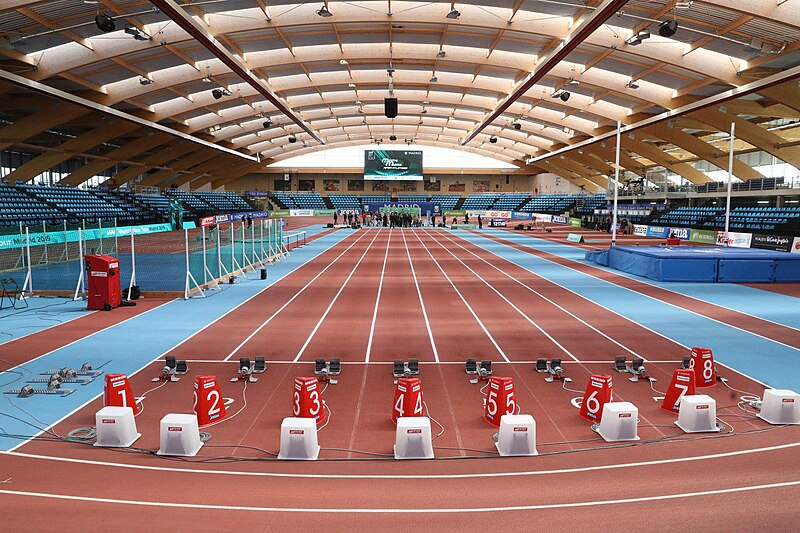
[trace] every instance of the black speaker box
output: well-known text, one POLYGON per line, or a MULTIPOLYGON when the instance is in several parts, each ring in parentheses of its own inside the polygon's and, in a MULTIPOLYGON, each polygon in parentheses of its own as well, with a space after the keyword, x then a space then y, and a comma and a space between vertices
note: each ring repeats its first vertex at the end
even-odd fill
POLYGON ((388 118, 396 118, 398 114, 398 98, 385 98, 384 102, 385 106, 385 116, 388 118))

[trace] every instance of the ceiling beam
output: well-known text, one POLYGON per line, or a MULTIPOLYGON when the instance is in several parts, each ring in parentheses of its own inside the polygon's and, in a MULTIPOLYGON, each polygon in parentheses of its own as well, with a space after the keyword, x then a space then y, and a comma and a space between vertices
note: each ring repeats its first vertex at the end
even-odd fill
POLYGON ((587 38, 592 33, 626 4, 628 0, 606 0, 590 15, 586 16, 573 32, 557 47, 551 52, 542 58, 532 72, 521 81, 512 92, 508 95, 477 125, 470 131, 461 143, 463 146, 469 142, 495 120, 501 116, 504 111, 523 95, 587 38))
POLYGON ((307 133, 315 140, 321 144, 325 144, 321 136, 295 112, 291 108, 286 101, 281 98, 262 80, 258 78, 238 59, 213 36, 196 20, 187 14, 185 10, 172 0, 149 0, 153 4, 191 36, 219 59, 238 76, 260 94, 273 104, 283 114, 307 133))

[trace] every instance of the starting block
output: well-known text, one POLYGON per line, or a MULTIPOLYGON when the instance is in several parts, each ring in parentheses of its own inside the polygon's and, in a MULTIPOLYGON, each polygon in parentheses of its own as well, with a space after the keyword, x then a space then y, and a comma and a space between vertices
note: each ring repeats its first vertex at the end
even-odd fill
POLYGON ((180 378, 176 376, 188 373, 188 366, 186 360, 178 360, 173 356, 167 356, 165 359, 165 365, 162 369, 161 374, 157 377, 151 379, 151 382, 168 381, 176 382, 180 380, 180 378))
POLYGON ((535 366, 535 370, 539 373, 545 373, 550 374, 545 379, 546 382, 551 383, 558 381, 568 383, 574 381, 570 378, 565 376, 562 366, 562 359, 558 358, 552 358, 551 360, 541 359, 537 359, 535 366))
POLYGON ((632 441, 641 440, 637 433, 638 423, 638 408, 633 404, 629 402, 609 402, 604 404, 601 420, 596 430, 605 441, 609 442, 632 441))
POLYGON ((674 423, 686 433, 718 432, 722 429, 716 423, 716 400, 708 395, 685 395, 680 402, 678 420, 674 423))
POLYGON ((474 359, 467 359, 465 366, 466 373, 472 375, 477 375, 478 377, 470 380, 470 383, 475 384, 482 382, 488 381, 493 374, 492 364, 492 360, 482 360, 479 362, 474 359))
POLYGON ((536 424, 534 418, 530 415, 512 415, 508 414, 502 416, 500 422, 497 442, 495 444, 499 454, 502 456, 522 456, 539 455, 536 446, 536 424))
MULTIPOLYGON (((256 366, 254 362, 251 362, 249 358, 239 358, 239 365, 237 375, 229 380, 232 382, 237 382, 246 381, 252 383, 258 382, 258 378, 252 376, 256 372, 256 366)), ((264 368, 259 373, 263 373, 266 368, 266 365, 261 357, 263 365, 259 365, 259 368, 264 368)))
POLYGON ((331 358, 329 362, 322 358, 315 359, 315 366, 314 373, 320 382, 328 382, 335 385, 339 381, 331 378, 331 376, 338 376, 341 372, 341 363, 340 358, 336 357, 337 358, 331 358))
POLYGON ((626 364, 626 356, 616 356, 613 365, 613 370, 620 373, 629 373, 634 376, 628 379, 632 382, 637 382, 641 380, 652 382, 658 381, 656 379, 648 375, 644 366, 644 362, 643 358, 635 357, 632 360, 631 365, 626 364))
POLYGON ((283 419, 281 427, 280 449, 278 459, 285 460, 316 460, 319 454, 320 448, 317 435, 316 420, 309 418, 294 418, 288 417, 283 419))
POLYGON ((9 389, 4 391, 4 394, 15 395, 19 398, 27 398, 35 394, 41 394, 59 396, 63 397, 75 392, 76 389, 63 389, 58 386, 52 388, 48 382, 48 388, 35 388, 30 385, 26 385, 19 389, 9 389))
POLYGON ((83 364, 79 370, 75 370, 70 368, 63 368, 56 370, 49 370, 41 373, 41 375, 48 375, 58 374, 64 379, 81 377, 86 378, 95 378, 104 372, 100 370, 94 370, 90 363, 87 362, 83 364))
POLYGON ((137 432, 137 430, 132 407, 117 407, 110 406, 101 408, 96 414, 96 428, 97 436, 94 446, 103 447, 129 447, 142 435, 137 432))
POLYGON ((396 438, 394 449, 394 457, 399 460, 408 459, 430 459, 434 458, 430 421, 429 417, 401 417, 397 419, 396 438))
POLYGON ((179 414, 171 413, 164 416, 160 422, 160 447, 156 455, 177 456, 195 456, 203 445, 200 439, 197 416, 188 414, 179 414))
POLYGON ((411 358, 407 362, 402 360, 393 360, 393 377, 398 378, 416 376, 420 374, 419 359, 411 358))
POLYGON ((800 394, 790 390, 774 389, 767 389, 764 393, 760 412, 757 416, 770 424, 779 425, 793 425, 800 424, 800 394))

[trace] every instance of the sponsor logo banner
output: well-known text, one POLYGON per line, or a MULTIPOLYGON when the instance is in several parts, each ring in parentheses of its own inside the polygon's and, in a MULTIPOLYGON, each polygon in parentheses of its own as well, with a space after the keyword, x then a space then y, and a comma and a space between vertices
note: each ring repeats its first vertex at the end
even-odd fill
POLYGON ((580 234, 573 233, 569 233, 567 238, 568 242, 579 243, 583 241, 583 236, 580 234))
POLYGON ((429 212, 434 215, 439 215, 441 211, 439 203, 429 202, 369 202, 364 205, 364 211, 375 212, 382 212, 394 210, 400 212, 416 212, 422 214, 429 212))
POLYGON ((690 233, 689 241, 693 242, 709 244, 716 244, 716 235, 715 231, 711 230, 704 230, 692 229, 690 233))
POLYGON ((669 228, 664 227, 652 226, 648 226, 646 236, 651 237, 662 238, 666 238, 669 234, 669 228))
POLYGON ((449 211, 444 211, 444 216, 447 217, 463 217, 467 214, 465 210, 447 210, 449 211))
POLYGON ((688 228, 673 227, 669 228, 669 232, 668 236, 675 238, 678 238, 684 240, 690 240, 690 229, 688 228))
POLYGON ((753 234, 752 238, 751 247, 754 248, 766 249, 785 252, 790 251, 792 243, 792 237, 775 235, 753 234))
POLYGON ((581 219, 577 218, 570 217, 568 222, 570 226, 575 227, 581 227, 581 219))
MULTIPOLYGON (((218 215, 214 217, 216 223, 222 223, 227 222, 240 221, 248 216, 252 219, 268 218, 272 216, 269 211, 252 211, 248 212, 244 212, 228 214, 218 215)), ((284 211, 288 213, 288 209, 284 211)))
POLYGON ((647 234, 648 226, 644 225, 633 225, 634 230, 633 233, 635 235, 642 236, 646 236, 647 234))
POLYGON ((315 214, 314 213, 313 209, 291 209, 290 212, 290 216, 312 216, 315 214))
POLYGON ((564 224, 565 226, 568 222, 568 221, 567 217, 563 216, 553 215, 552 214, 550 222, 560 224, 564 224))
POLYGON ((794 253, 800 253, 800 237, 795 237, 792 244, 790 252, 794 253))
POLYGON ((533 213, 521 212, 512 212, 511 214, 511 218, 515 219, 526 220, 532 220, 533 215, 531 214, 533 213))
MULTIPOLYGON (((119 227, 111 227, 99 229, 87 229, 83 234, 85 240, 109 239, 116 237, 127 237, 133 234, 138 235, 173 231, 169 222, 168 223, 154 224, 119 227)), ((78 230, 59 231, 55 229, 44 233, 30 233, 28 237, 31 246, 78 242, 78 230)), ((10 235, 0 236, 0 249, 17 249, 25 245, 25 235, 14 234, 10 235)))
MULTIPOLYGON (((729 232, 727 245, 732 247, 749 248, 752 240, 752 234, 748 233, 729 232)), ((726 245, 723 231, 717 231, 716 244, 721 245, 726 245)))
POLYGON ((314 216, 331 216, 335 213, 335 209, 325 209, 321 210, 314 210, 314 216))
POLYGON ((503 218, 507 219, 511 218, 511 211, 503 211, 487 210, 483 211, 477 210, 479 211, 469 211, 470 216, 478 216, 479 214, 483 217, 492 218, 503 218))
POLYGON ((290 216, 290 211, 288 210, 274 210, 269 212, 269 217, 272 218, 282 217, 286 217, 290 216))
MULTIPOLYGON (((553 216, 549 214, 535 213, 533 213, 533 219, 543 222, 553 222, 553 216)), ((564 222, 559 222, 562 223, 566 223, 564 222)))

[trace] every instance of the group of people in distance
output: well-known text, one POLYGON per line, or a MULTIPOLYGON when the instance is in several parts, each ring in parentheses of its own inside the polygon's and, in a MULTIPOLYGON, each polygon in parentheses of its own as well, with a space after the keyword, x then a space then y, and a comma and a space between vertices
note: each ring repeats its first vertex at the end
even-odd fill
MULTIPOLYGON (((351 225, 356 224, 367 227, 387 227, 391 228, 414 227, 420 227, 428 225, 436 227, 437 223, 437 216, 434 214, 429 217, 424 217, 418 214, 405 213, 391 211, 393 212, 363 212, 360 214, 352 212, 341 212, 342 224, 351 225)), ((338 225, 340 213, 334 211, 333 220, 334 225, 338 225)), ((480 230, 483 225, 483 221, 481 215, 477 215, 477 223, 480 230)), ((464 220, 464 224, 469 224, 470 220, 469 215, 465 213, 464 220)), ((447 222, 444 216, 442 217, 440 226, 444 227, 447 222)), ((454 225, 458 223, 457 217, 453 217, 452 222, 454 225)))

